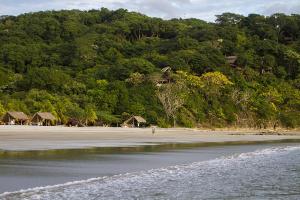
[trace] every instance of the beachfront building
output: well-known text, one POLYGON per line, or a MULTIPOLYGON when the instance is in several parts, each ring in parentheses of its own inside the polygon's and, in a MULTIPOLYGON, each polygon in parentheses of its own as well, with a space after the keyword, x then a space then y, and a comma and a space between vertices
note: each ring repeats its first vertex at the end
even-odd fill
POLYGON ((51 113, 47 112, 37 112, 33 117, 31 121, 33 125, 44 126, 50 126, 54 124, 56 120, 56 119, 51 113))
POLYGON ((11 112, 7 112, 3 117, 2 120, 5 124, 10 125, 25 125, 29 123, 29 118, 26 114, 22 112, 18 112, 10 111, 11 112))
POLYGON ((133 116, 131 117, 124 122, 123 121, 122 127, 128 127, 133 128, 142 126, 146 124, 146 120, 140 116, 133 116))

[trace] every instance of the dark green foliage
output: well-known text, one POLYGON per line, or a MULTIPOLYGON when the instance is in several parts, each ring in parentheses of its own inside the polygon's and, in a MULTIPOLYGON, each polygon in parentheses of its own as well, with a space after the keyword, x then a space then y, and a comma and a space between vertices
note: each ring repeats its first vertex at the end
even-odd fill
POLYGON ((66 11, 53 11, 24 14, 16 17, 10 16, 0 19, 0 115, 9 110, 25 111, 28 115, 40 111, 48 111, 53 113, 62 123, 66 123, 68 119, 73 118, 86 125, 100 124, 117 125, 131 115, 140 115, 146 118, 149 124, 157 124, 163 127, 170 127, 174 122, 170 120, 157 96, 158 87, 157 83, 167 78, 170 84, 185 81, 185 102, 176 112, 174 118, 178 125, 187 127, 204 126, 227 126, 272 127, 277 124, 287 127, 299 127, 300 119, 300 15, 275 14, 268 17, 252 14, 246 17, 232 13, 226 13, 217 16, 216 24, 196 19, 180 19, 164 20, 121 9, 113 11, 103 8, 99 10, 81 11, 76 10, 66 11), (231 64, 226 61, 226 56, 237 56, 236 62, 231 64), (169 66, 173 71, 167 75, 160 70, 169 66), (187 75, 183 81, 179 75, 176 71, 183 71, 187 75))

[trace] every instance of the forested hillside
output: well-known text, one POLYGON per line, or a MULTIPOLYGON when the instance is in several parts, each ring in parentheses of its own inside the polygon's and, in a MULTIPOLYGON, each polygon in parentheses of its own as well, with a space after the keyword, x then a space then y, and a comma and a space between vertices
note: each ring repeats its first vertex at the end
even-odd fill
POLYGON ((102 8, 101 10, 81 11, 53 11, 24 14, 19 16, 4 16, 0 18, 0 115, 9 110, 22 111, 31 115, 38 111, 51 111, 63 124, 70 118, 75 118, 87 124, 93 124, 97 121, 107 124, 114 125, 133 114, 142 116, 150 123, 165 127, 176 125, 187 127, 225 127, 229 126, 262 128, 275 126, 296 127, 300 125, 300 15, 275 14, 269 17, 253 14, 246 17, 230 13, 219 14, 215 23, 210 23, 197 19, 179 19, 165 20, 150 17, 121 9, 114 11, 102 8))

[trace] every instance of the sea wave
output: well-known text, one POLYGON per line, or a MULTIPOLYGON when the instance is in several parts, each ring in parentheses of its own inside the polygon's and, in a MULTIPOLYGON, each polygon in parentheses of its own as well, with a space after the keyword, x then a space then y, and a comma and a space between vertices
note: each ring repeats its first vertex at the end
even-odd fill
MULTIPOLYGON (((0 200, 21 199, 28 200, 47 199, 51 200, 62 199, 118 199, 135 199, 139 198, 148 199, 164 199, 186 197, 193 194, 191 198, 207 191, 211 190, 219 184, 226 184, 226 177, 241 183, 246 180, 241 181, 235 174, 241 174, 238 176, 248 176, 248 173, 254 177, 259 176, 255 170, 273 164, 270 162, 275 162, 277 157, 283 157, 291 152, 300 150, 300 146, 289 146, 285 147, 276 147, 258 150, 257 151, 238 154, 201 162, 196 162, 186 165, 179 165, 163 168, 155 169, 133 173, 122 174, 113 176, 102 177, 79 181, 70 182, 53 186, 39 187, 13 192, 7 192, 0 194, 0 200), (243 172, 248 167, 250 171, 243 172), (191 192, 192 188, 199 190, 191 192), (225 183, 218 183, 223 180, 225 183), (187 188, 188 184, 192 187, 187 188), (200 185, 203 190, 199 189, 200 185)), ((256 179, 247 177, 251 181, 256 181, 256 179)))

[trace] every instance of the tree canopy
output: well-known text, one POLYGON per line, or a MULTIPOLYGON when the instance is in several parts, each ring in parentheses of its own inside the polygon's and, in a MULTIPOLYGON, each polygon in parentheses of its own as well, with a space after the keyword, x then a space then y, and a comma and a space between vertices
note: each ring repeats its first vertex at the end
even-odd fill
POLYGON ((114 125, 130 115, 141 115, 151 124, 167 127, 175 124, 187 127, 222 127, 226 126, 255 127, 281 126, 286 127, 299 127, 300 121, 300 15, 275 14, 268 16, 253 14, 246 16, 229 13, 218 15, 215 23, 210 23, 197 19, 177 19, 165 20, 146 16, 142 14, 121 9, 113 11, 104 8, 90 11, 69 10, 38 12, 0 18, 0 116, 9 110, 22 111, 30 115, 39 111, 52 112, 63 124, 72 117, 87 125, 96 124, 100 121, 104 124, 114 125), (168 66, 172 71, 164 71, 168 66))

